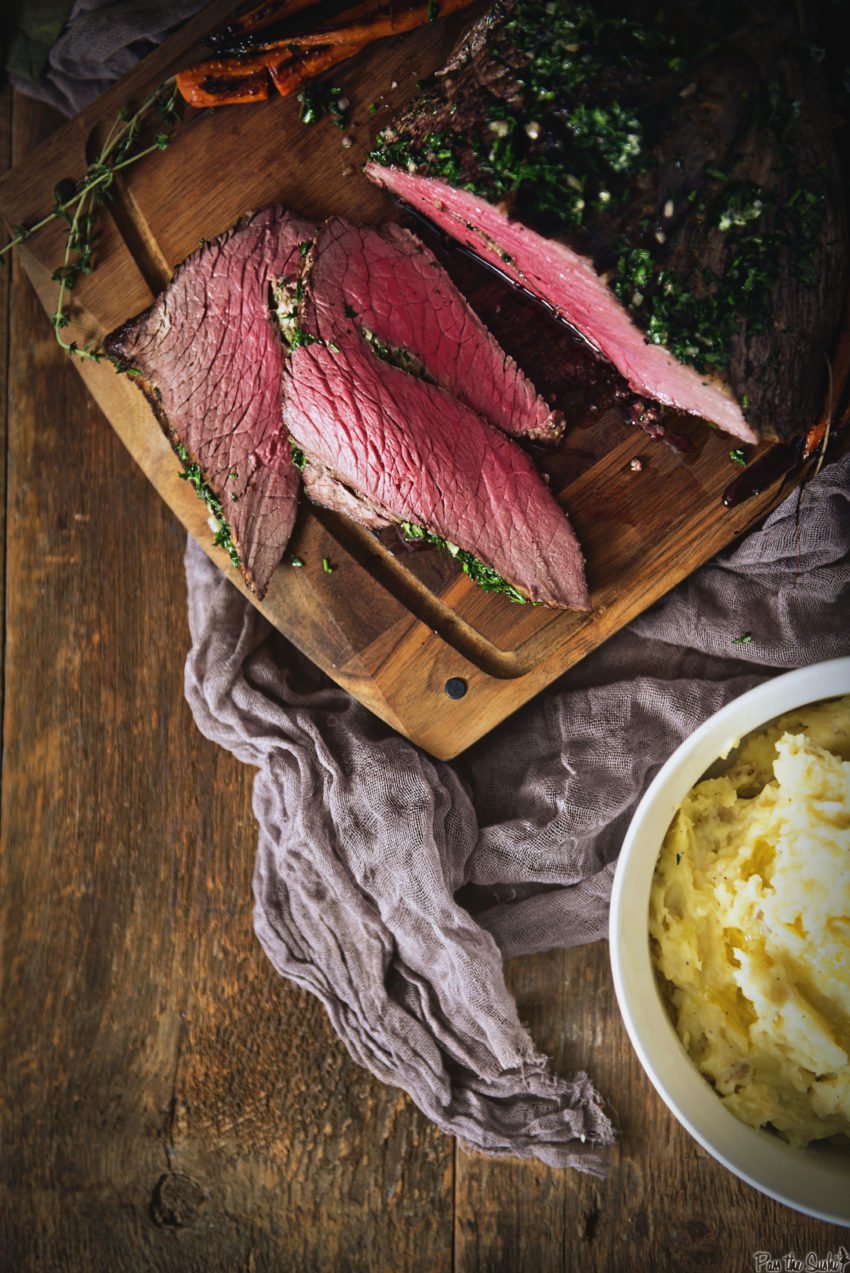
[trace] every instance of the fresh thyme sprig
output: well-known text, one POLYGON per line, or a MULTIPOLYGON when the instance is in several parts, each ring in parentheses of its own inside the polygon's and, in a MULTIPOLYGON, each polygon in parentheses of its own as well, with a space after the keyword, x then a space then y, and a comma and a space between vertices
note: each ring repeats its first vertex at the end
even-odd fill
POLYGON ((68 225, 63 262, 51 276, 58 286, 56 306, 51 318, 58 344, 72 356, 98 361, 108 356, 92 342, 84 347, 65 340, 60 332, 71 322, 67 309, 67 295, 81 275, 89 275, 94 267, 94 246, 96 235, 97 209, 109 199, 116 174, 158 150, 166 150, 170 139, 168 130, 177 120, 176 102, 177 94, 172 80, 167 82, 148 95, 132 115, 124 108, 120 109, 97 157, 77 182, 60 182, 56 189, 54 208, 31 226, 17 225, 12 239, 0 249, 0 259, 32 235, 53 221, 62 220, 68 225), (146 118, 153 110, 159 115, 163 127, 152 140, 136 150, 146 118), (74 188, 68 193, 68 184, 74 188))

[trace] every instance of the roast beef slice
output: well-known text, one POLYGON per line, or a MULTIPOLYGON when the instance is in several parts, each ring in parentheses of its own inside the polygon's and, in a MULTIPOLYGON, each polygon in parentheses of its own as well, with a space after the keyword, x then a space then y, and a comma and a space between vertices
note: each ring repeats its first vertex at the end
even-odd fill
POLYGON ((111 335, 106 344, 125 368, 135 369, 173 443, 179 445, 219 500, 248 584, 262 597, 288 542, 296 516, 300 479, 283 431, 280 400, 283 356, 279 332, 270 310, 271 281, 297 274, 302 246, 312 239, 316 227, 274 205, 242 220, 236 227, 198 250, 183 263, 150 309, 111 335))
POLYGON ((569 522, 522 448, 447 390, 380 357, 364 333, 361 318, 336 268, 326 276, 323 269, 323 237, 321 233, 304 262, 296 320, 289 331, 293 346, 284 371, 284 419, 287 430, 308 461, 320 464, 324 471, 384 520, 423 528, 482 561, 530 599, 555 606, 590 608, 582 555, 569 522))

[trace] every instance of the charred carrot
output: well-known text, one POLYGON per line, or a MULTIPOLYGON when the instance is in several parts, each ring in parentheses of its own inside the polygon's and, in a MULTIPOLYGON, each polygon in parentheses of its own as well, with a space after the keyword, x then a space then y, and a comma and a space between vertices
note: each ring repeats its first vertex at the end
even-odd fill
POLYGON ((217 105, 254 102, 267 100, 270 93, 269 73, 271 66, 285 60, 295 60, 297 53, 277 50, 257 55, 249 59, 231 58, 210 60, 177 73, 176 84, 179 92, 186 102, 198 108, 217 105))
POLYGON ((264 52, 249 59, 220 59, 208 62, 179 73, 176 78, 177 86, 185 101, 198 108, 228 104, 242 104, 269 99, 272 85, 282 97, 297 91, 306 81, 357 53, 362 45, 333 45, 309 49, 303 52, 289 49, 264 52))
POLYGON ((294 57, 288 62, 282 60, 275 66, 269 66, 268 71, 272 83, 280 96, 287 96, 298 90, 305 81, 356 54, 364 45, 338 45, 310 49, 299 57, 294 57))
POLYGON ((212 31, 207 38, 207 43, 214 47, 220 48, 245 37, 272 24, 285 21, 315 4, 317 0, 265 0, 265 2, 230 22, 212 31))
MULTIPOLYGON (((345 13, 345 20, 325 24, 316 31, 258 45, 250 55, 215 58, 180 72, 176 76, 177 89, 189 104, 200 107, 266 100, 269 94, 269 77, 283 95, 293 92, 312 76, 346 59, 375 40, 405 33, 430 21, 468 7, 472 0, 413 0, 400 10, 382 0, 377 4, 372 0, 366 0, 345 13), (315 50, 318 56, 308 58, 306 54, 315 50)), ((265 21, 276 0, 252 12, 265 21)), ((303 6, 308 0, 289 0, 288 15, 297 12, 293 5, 303 6)))

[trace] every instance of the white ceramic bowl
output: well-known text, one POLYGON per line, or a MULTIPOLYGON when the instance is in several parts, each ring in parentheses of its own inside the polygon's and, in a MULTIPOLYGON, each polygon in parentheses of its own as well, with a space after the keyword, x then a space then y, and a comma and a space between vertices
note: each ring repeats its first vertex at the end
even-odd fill
POLYGON ((664 836, 683 798, 716 759, 725 753, 733 742, 782 713, 828 697, 850 693, 850 658, 841 658, 784 674, 742 695, 715 714, 682 743, 658 773, 638 807, 622 846, 613 886, 610 920, 610 954, 617 998, 631 1041, 652 1083, 678 1120, 709 1153, 743 1180, 782 1203, 823 1220, 850 1226, 850 1154, 824 1149, 794 1149, 772 1134, 748 1127, 728 1111, 684 1051, 662 1001, 651 964, 648 934, 648 910, 653 871, 664 836))

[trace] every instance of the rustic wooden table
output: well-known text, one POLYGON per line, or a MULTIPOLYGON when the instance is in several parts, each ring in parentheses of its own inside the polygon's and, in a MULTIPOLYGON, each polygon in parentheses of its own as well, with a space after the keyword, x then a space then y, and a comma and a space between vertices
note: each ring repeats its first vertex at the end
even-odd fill
MULTIPOLYGON (((404 1095, 383 1086, 349 1060, 314 999, 274 975, 252 934, 250 886, 256 833, 251 810, 252 772, 198 735, 182 697, 182 667, 188 639, 182 566, 183 532, 125 453, 60 350, 26 280, 14 265, 0 274, 0 355, 6 444, 0 452, 6 498, 0 588, 4 589, 2 851, 4 928, 2 1216, 0 1220, 0 1267, 13 1271, 194 1271, 451 1270, 750 1270, 758 1252, 826 1255, 850 1244, 849 1232, 806 1219, 760 1196, 715 1164, 674 1122, 640 1070, 616 1011, 605 944, 513 962, 508 974, 524 1020, 560 1071, 586 1068, 611 1099, 621 1135, 604 1182, 531 1164, 470 1157, 428 1123, 404 1095)), ((19 162, 57 122, 56 115, 5 91, 0 124, 2 163, 19 162)))

